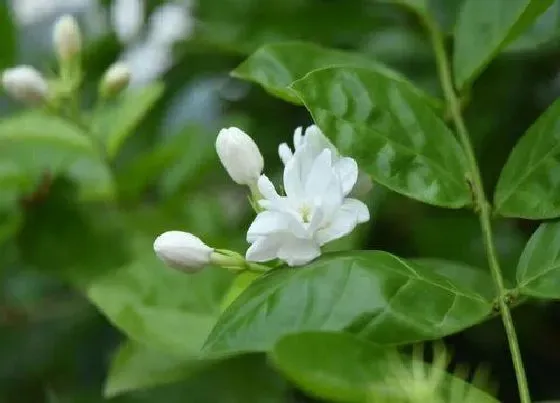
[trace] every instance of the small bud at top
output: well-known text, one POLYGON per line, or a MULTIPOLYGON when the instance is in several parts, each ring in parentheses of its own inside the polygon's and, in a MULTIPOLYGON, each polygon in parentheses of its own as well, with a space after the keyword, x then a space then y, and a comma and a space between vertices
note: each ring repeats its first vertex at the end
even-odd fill
POLYGON ((113 96, 117 94, 127 87, 130 81, 131 75, 130 70, 126 64, 121 62, 117 62, 110 66, 104 75, 101 81, 100 87, 100 91, 103 96, 113 96))
POLYGON ((235 127, 220 129, 216 142, 216 149, 221 162, 224 167, 230 176, 236 183, 244 185, 254 186, 263 170, 264 164, 263 158, 257 146, 251 137, 241 130, 235 127))
POLYGON ((6 92, 10 94, 14 98, 20 101, 30 104, 40 104, 47 98, 49 89, 46 81, 39 71, 30 66, 22 65, 14 68, 6 69, 2 74, 2 84, 6 92))
POLYGON ((197 237, 190 233, 179 231, 169 231, 158 236, 154 242, 154 250, 158 257, 168 266, 174 268, 190 273, 194 273, 201 270, 204 266, 210 264, 210 258, 214 249, 208 246, 197 237))
POLYGON ((53 42, 55 50, 60 60, 65 61, 71 60, 81 52, 82 46, 82 35, 78 24, 74 17, 70 15, 65 15, 60 17, 55 24, 53 32, 53 42))

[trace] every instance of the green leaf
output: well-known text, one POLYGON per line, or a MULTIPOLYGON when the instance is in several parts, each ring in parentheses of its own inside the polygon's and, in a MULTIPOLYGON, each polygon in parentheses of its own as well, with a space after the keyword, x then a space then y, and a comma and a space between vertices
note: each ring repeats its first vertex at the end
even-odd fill
MULTIPOLYGON (((405 261, 388 253, 380 251, 360 251, 346 254, 329 254, 305 267, 277 269, 256 280, 239 296, 221 316, 205 344, 204 349, 209 356, 235 354, 245 352, 270 350, 277 340, 286 334, 312 330, 346 330, 379 343, 399 344, 438 338, 462 330, 483 320, 491 311, 492 305, 485 297, 470 289, 471 280, 458 279, 458 274, 442 276, 443 267, 433 268, 405 261)), ((456 270, 451 265, 448 270, 456 270)))
POLYGON ((520 217, 530 219, 539 219, 552 218, 560 216, 560 156, 560 100, 556 100, 547 110, 528 130, 514 148, 500 176, 494 197, 495 210, 503 216, 512 217, 520 217))
POLYGON ((459 208, 470 204, 471 198, 465 175, 466 170, 464 155, 453 134, 426 103, 406 84, 389 78, 375 71, 361 68, 329 68, 312 72, 292 86, 298 93, 318 125, 334 142, 343 154, 348 154, 356 159, 361 169, 370 174, 374 180, 395 191, 425 203, 451 208, 459 208))
POLYGON ((379 62, 360 54, 325 48, 309 43, 295 41, 266 45, 260 48, 231 73, 235 77, 253 82, 262 86, 267 92, 284 100, 298 105, 302 103, 297 94, 289 86, 298 79, 315 70, 333 66, 351 66, 368 68, 387 78, 401 82, 432 106, 440 106, 441 102, 418 89, 402 75, 379 62))
POLYGON ((248 287, 258 278, 262 275, 262 274, 248 271, 247 272, 243 272, 236 276, 231 285, 221 304, 221 310, 222 312, 230 306, 233 301, 248 287))
MULTIPOLYGON (((262 356, 243 356, 218 362, 188 361, 159 353, 134 344, 125 344, 120 350, 112 365, 105 389, 105 396, 110 397, 132 391, 144 389, 171 383, 177 383, 178 395, 184 397, 176 401, 183 401, 186 395, 191 402, 222 402, 241 403, 252 402, 281 403, 286 402, 287 392, 287 384, 267 366, 262 356)), ((161 397, 161 387, 154 391, 154 399, 148 401, 159 401, 161 397)))
POLYGON ((197 371, 208 365, 208 363, 201 361, 181 359, 143 346, 137 343, 129 341, 120 346, 112 361, 105 387, 104 395, 108 398, 130 391, 149 388, 178 381, 187 378, 197 371))
POLYGON ((133 131, 163 94, 164 90, 164 83, 157 82, 150 85, 125 91, 120 97, 101 108, 92 116, 92 129, 94 136, 100 140, 104 146, 108 155, 111 159, 115 157, 128 137, 133 133, 133 131))
POLYGON ((496 0, 490 1, 466 0, 461 9, 455 29, 455 42, 453 58, 453 63, 456 85, 461 89, 472 83, 491 60, 505 47, 532 25, 540 14, 546 11, 548 7, 552 4, 553 0, 496 0))
MULTIPOLYGON (((11 184, 18 186, 19 193, 30 192, 46 172, 54 176, 65 174, 77 184, 82 198, 87 199, 105 199, 111 197, 114 191, 114 185, 112 175, 107 165, 86 133, 77 127, 60 118, 36 111, 20 114, 0 121, 0 165, 12 173, 7 175, 11 184)), ((0 180, 5 180, 0 173, 0 180)))
POLYGON ((517 268, 517 272, 518 290, 523 294, 536 297, 554 299, 560 298, 560 222, 550 222, 542 224, 532 236, 521 256, 517 268))
POLYGON ((226 270, 209 268, 191 276, 166 267, 155 257, 152 248, 152 239, 141 239, 136 242, 137 258, 116 270, 111 271, 97 277, 83 286, 89 300, 102 311, 112 323, 134 341, 183 358, 195 357, 216 321, 219 314, 221 300, 230 281, 230 275, 226 270))
POLYGON ((505 52, 531 52, 544 50, 555 45, 560 36, 560 2, 554 1, 552 5, 536 20, 534 24, 530 27, 518 38, 514 41, 506 48, 505 52))
MULTIPOLYGON (((390 401, 402 401, 406 387, 420 380, 411 378, 408 383, 398 371, 397 362, 401 362, 405 365, 410 365, 411 358, 400 357, 394 352, 348 334, 325 332, 309 332, 285 336, 274 347, 270 355, 273 363, 289 379, 309 394, 329 401, 354 403, 370 401, 385 401, 389 397, 395 399, 390 401)), ((449 390, 459 387, 463 392, 462 397, 469 397, 468 401, 483 403, 498 403, 495 399, 478 389, 448 374, 443 379, 437 392, 439 397, 460 396, 450 394, 449 390)), ((441 368, 425 364, 426 371, 441 371, 441 368)), ((441 401, 452 401, 443 398, 441 401)))

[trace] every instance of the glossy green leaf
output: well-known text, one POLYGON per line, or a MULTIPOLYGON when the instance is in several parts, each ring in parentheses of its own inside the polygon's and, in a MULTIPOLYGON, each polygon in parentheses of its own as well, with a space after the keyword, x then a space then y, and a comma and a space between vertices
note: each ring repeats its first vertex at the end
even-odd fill
MULTIPOLYGON (((405 401, 406 387, 411 385, 412 379, 408 382, 398 370, 397 361, 409 367, 411 359, 404 356, 397 356, 395 351, 378 346, 349 334, 325 332, 309 332, 287 335, 279 341, 269 355, 277 368, 289 379, 309 394, 329 401, 354 403, 382 401, 405 401)), ((459 400, 449 400, 450 396, 457 397, 449 392, 460 388, 463 392, 460 397, 469 397, 470 401, 480 403, 498 403, 495 399, 484 392, 447 373, 443 378, 437 394, 444 401, 454 402, 459 400)), ((441 369, 425 364, 426 371, 441 371, 441 369)))
POLYGON ((112 397, 126 392, 154 387, 160 385, 176 382, 185 379, 208 364, 202 361, 181 359, 161 352, 157 350, 149 349, 137 343, 129 341, 121 345, 112 361, 105 387, 104 393, 106 397, 112 397))
POLYGON ((532 236, 523 252, 518 264, 517 269, 518 290, 522 293, 526 295, 542 298, 560 298, 560 222, 550 222, 542 224, 532 236))
POLYGON ((456 85, 461 89, 473 82, 491 60, 505 47, 532 25, 540 14, 544 13, 554 0, 496 0, 490 1, 466 0, 461 8, 455 30, 455 42, 453 58, 453 63, 456 85))
POLYGON ((286 334, 312 330, 346 330, 379 343, 398 344, 437 338, 462 330, 483 320, 492 310, 491 304, 485 297, 470 289, 471 280, 464 281, 455 274, 442 276, 443 267, 434 268, 405 261, 388 253, 379 251, 361 251, 352 253, 326 255, 321 259, 301 268, 283 268, 277 269, 256 280, 230 306, 222 315, 206 342, 204 349, 208 355, 225 355, 243 352, 270 350, 276 341, 286 334))
POLYGON ((395 191, 425 203, 451 208, 459 208, 467 205, 472 201, 465 176, 465 159, 462 151, 452 132, 424 101, 406 84, 389 78, 372 70, 360 68, 329 68, 312 72, 292 86, 298 93, 318 125, 334 142, 342 152, 356 159, 360 168, 371 175, 374 180, 395 191))
POLYGON ((164 85, 159 82, 144 87, 131 89, 125 92, 119 97, 98 110, 93 116, 92 125, 92 129, 95 137, 99 139, 103 144, 109 157, 114 158, 117 154, 126 140, 133 132, 137 126, 163 94, 164 90, 164 85))
POLYGON ((429 96, 418 89, 402 75, 379 62, 360 54, 325 48, 311 43, 299 42, 283 42, 264 46, 259 49, 232 72, 233 76, 259 84, 271 94, 294 104, 301 104, 302 102, 298 96, 289 86, 298 79, 315 70, 333 66, 357 66, 370 69, 385 77, 401 82, 433 106, 440 105, 440 101, 429 96))
POLYGON ((525 133, 512 152, 500 176, 494 197, 494 203, 496 211, 503 216, 536 219, 554 218, 560 216, 560 100, 556 100, 547 110, 525 133))

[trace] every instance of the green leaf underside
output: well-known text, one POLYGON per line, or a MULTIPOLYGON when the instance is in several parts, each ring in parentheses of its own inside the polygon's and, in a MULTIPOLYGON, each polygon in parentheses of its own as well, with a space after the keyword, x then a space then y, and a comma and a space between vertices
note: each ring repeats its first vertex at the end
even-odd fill
POLYGON ((329 68, 312 72, 292 86, 298 93, 318 125, 334 142, 343 154, 349 155, 356 159, 361 169, 370 174, 374 180, 394 191, 426 203, 449 208, 459 208, 470 204, 471 198, 465 175, 465 157, 453 134, 417 94, 410 90, 409 86, 386 77, 374 71, 360 68, 329 68))
POLYGON ((441 107, 441 101, 426 94, 415 86, 402 75, 379 62, 360 54, 325 48, 311 43, 292 41, 262 46, 232 72, 232 76, 256 83, 263 87, 269 93, 284 100, 298 105, 302 103, 297 94, 289 86, 298 79, 315 70, 333 66, 350 66, 366 68, 386 77, 401 82, 406 85, 427 103, 434 107, 441 107))
MULTIPOLYGON (((394 351, 376 345, 349 334, 329 332, 308 332, 294 334, 283 337, 274 347, 270 354, 272 362, 285 376, 310 395, 336 402, 348 402, 385 401, 390 396, 397 401, 402 401, 402 387, 407 385, 394 385, 394 362, 397 358, 394 351)), ((459 379, 447 374, 441 385, 442 391, 459 386, 464 390, 468 389, 472 400, 481 403, 497 403, 497 400, 459 379)), ((400 360, 407 366, 410 362, 410 358, 399 356, 400 360)))
POLYGON ((517 272, 518 290, 523 294, 535 297, 556 299, 560 298, 560 222, 543 223, 532 236, 522 254, 517 267, 517 272))
POLYGON ((408 262, 382 251, 362 251, 352 253, 327 255, 305 267, 277 269, 254 282, 222 315, 205 344, 204 351, 210 356, 269 350, 280 337, 290 333, 312 330, 345 330, 368 338, 377 343, 400 344, 437 338, 456 332, 481 321, 489 314, 492 308, 489 301, 469 288, 470 284, 460 284, 450 276, 444 277, 433 269, 408 262))
POLYGON ((560 216, 560 100, 556 100, 526 132, 511 153, 498 181, 494 198, 495 209, 500 215, 510 217, 519 217, 531 219, 541 219, 554 218, 560 216))
POLYGON ((460 12, 455 29, 455 42, 453 58, 453 63, 456 85, 461 89, 473 82, 490 61, 506 46, 519 36, 534 23, 538 16, 544 12, 552 4, 553 0, 494 0, 490 1, 472 0, 465 0, 460 12))

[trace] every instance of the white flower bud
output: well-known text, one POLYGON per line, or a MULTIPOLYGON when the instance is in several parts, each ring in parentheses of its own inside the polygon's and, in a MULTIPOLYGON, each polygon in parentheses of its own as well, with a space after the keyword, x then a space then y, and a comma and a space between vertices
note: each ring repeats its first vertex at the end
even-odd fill
POLYGON ((174 268, 190 273, 194 273, 201 270, 205 266, 210 264, 210 257, 214 249, 208 246, 197 237, 190 233, 179 231, 169 231, 158 236, 154 242, 154 250, 158 257, 168 266, 174 268))
POLYGON ((117 94, 127 87, 130 81, 131 75, 130 70, 126 64, 121 62, 117 62, 110 66, 104 75, 101 81, 100 92, 105 96, 111 96, 117 94))
POLYGON ((244 185, 255 185, 264 167, 264 160, 257 146, 250 136, 238 128, 232 127, 223 129, 219 132, 216 142, 216 149, 221 162, 224 167, 230 176, 236 183, 244 185))
POLYGON ((55 24, 53 32, 53 42, 56 53, 62 61, 67 61, 72 59, 80 53, 82 48, 82 35, 78 24, 74 17, 70 15, 65 15, 60 17, 55 24))
POLYGON ((43 102, 48 96, 48 84, 40 72, 30 66, 22 65, 14 68, 6 69, 2 74, 2 84, 6 92, 10 94, 14 98, 20 101, 31 104, 38 104, 43 102))

